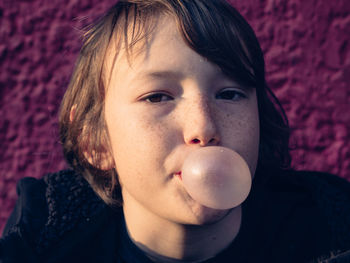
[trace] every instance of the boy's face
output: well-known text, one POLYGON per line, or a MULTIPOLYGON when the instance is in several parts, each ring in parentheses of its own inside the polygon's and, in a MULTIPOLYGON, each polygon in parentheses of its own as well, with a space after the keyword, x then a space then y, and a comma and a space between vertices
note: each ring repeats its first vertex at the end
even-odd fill
MULTIPOLYGON (((159 22, 150 40, 143 51, 131 57, 131 66, 127 61, 125 52, 121 50, 115 62, 107 89, 105 101, 105 115, 114 159, 121 186, 125 212, 135 210, 146 218, 156 218, 181 224, 201 224, 212 223, 223 218, 229 212, 206 208, 197 203, 189 196, 178 177, 173 175, 179 172, 187 155, 199 147, 218 145, 230 148, 238 152, 246 161, 253 175, 257 165, 259 142, 259 123, 257 101, 255 89, 245 88, 223 74, 217 66, 212 64, 189 48, 183 41, 172 18, 164 16, 159 22)), ((115 52, 111 46, 106 59, 106 73, 111 71, 115 52)))

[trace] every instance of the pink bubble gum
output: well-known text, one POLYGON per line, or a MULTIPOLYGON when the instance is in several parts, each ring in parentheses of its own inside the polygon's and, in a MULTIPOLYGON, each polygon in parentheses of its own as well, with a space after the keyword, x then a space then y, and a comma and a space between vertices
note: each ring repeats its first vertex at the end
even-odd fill
POLYGON ((188 156, 183 165, 182 172, 182 180, 187 191, 191 197, 199 203, 205 206, 216 209, 229 209, 240 205, 247 197, 250 191, 252 181, 250 171, 247 164, 241 156, 236 152, 228 148, 215 146, 210 146, 197 149, 188 156))

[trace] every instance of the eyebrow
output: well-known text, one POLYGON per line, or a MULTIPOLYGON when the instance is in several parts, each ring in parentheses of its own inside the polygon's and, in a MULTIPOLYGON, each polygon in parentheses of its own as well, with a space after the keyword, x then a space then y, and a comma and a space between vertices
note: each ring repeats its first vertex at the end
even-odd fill
POLYGON ((157 70, 155 71, 152 70, 148 71, 143 71, 138 74, 138 76, 136 76, 134 80, 138 80, 147 78, 160 79, 170 79, 179 80, 184 78, 185 77, 183 73, 177 71, 165 70, 157 70))
MULTIPOLYGON (((168 70, 144 70, 146 71, 142 71, 131 81, 139 81, 147 79, 163 80, 167 80, 169 79, 177 81, 184 79, 186 77, 184 73, 178 71, 168 70)), ((215 79, 222 78, 235 84, 240 87, 248 90, 252 90, 254 88, 253 87, 242 85, 238 82, 232 78, 228 76, 221 71, 218 71, 214 74, 216 75, 215 79)))
MULTIPOLYGON (((146 71, 141 71, 135 78, 134 80, 145 79, 143 78, 163 79, 167 79, 180 80, 185 78, 186 77, 185 73, 179 71, 167 70, 144 70, 146 71)), ((221 78, 236 82, 235 80, 226 75, 221 71, 217 70, 219 71, 215 72, 216 78, 221 78)))

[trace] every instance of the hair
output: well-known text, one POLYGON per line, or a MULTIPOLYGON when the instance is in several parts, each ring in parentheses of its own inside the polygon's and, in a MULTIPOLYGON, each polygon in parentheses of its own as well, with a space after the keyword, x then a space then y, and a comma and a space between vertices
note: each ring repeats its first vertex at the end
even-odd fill
POLYGON ((141 40, 145 40, 155 26, 160 15, 164 14, 173 16, 176 21, 179 31, 185 43, 197 53, 220 67, 222 72, 242 84, 256 88, 259 112, 260 126, 260 136, 259 155, 257 171, 275 168, 286 168, 290 166, 289 141, 290 132, 286 115, 278 100, 266 83, 265 76, 265 64, 262 51, 253 30, 237 10, 224 0, 120 0, 93 26, 88 29, 84 35, 84 41, 68 88, 61 104, 59 121, 60 127, 60 139, 63 146, 64 156, 70 165, 84 176, 99 196, 108 204, 122 205, 122 200, 120 187, 115 169, 106 169, 103 164, 107 160, 106 156, 111 155, 110 151, 108 133, 104 117, 105 82, 104 73, 104 59, 111 41, 115 39, 118 47, 123 42, 128 55, 136 43, 141 40), (71 119, 71 111, 75 113, 71 119))

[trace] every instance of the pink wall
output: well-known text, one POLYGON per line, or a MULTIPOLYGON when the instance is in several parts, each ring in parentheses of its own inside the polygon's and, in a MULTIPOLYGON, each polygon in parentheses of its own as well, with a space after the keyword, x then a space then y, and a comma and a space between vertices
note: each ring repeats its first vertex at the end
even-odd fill
MULTIPOLYGON (((293 130, 292 145, 297 149, 292 152, 294 158, 293 165, 299 169, 311 169, 335 173, 350 180, 350 39, 350 5, 348 0, 331 1, 327 0, 233 0, 236 6, 250 22, 259 37, 266 57, 268 81, 286 109, 293 130)), ((57 132, 57 113, 59 104, 69 79, 80 44, 79 29, 100 14, 115 2, 111 0, 2 0, 0 4, 0 140, 0 232, 16 200, 15 184, 17 180, 25 176, 41 177, 45 173, 64 168, 57 132)))

